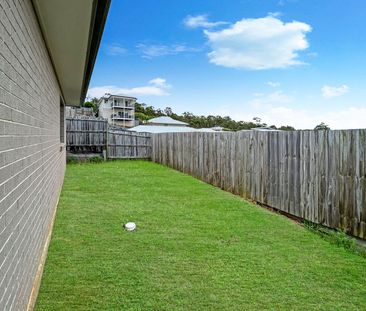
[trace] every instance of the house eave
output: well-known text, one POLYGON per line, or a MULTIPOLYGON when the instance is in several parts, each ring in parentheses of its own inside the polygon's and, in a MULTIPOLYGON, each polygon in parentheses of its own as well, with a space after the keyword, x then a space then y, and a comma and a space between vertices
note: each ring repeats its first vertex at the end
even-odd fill
POLYGON ((85 99, 104 28, 111 0, 77 0, 32 0, 33 4, 39 23, 60 87, 65 103, 71 106, 79 106, 85 99))

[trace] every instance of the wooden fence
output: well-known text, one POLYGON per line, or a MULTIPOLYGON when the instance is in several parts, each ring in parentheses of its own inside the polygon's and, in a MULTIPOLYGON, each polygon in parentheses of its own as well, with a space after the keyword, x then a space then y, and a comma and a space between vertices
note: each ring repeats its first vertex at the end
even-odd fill
POLYGON ((140 158, 151 159, 151 138, 150 133, 140 133, 124 131, 109 131, 108 134, 108 142, 107 157, 110 159, 131 159, 140 158))
POLYGON ((366 239, 366 130, 343 130, 341 131, 321 131, 263 132, 253 131, 233 133, 172 133, 154 134, 152 141, 152 160, 192 175, 221 188, 295 216, 333 228, 340 228, 357 237, 366 239))
POLYGON ((66 146, 69 151, 79 152, 88 151, 100 152, 106 147, 107 139, 108 124, 107 120, 103 119, 81 118, 66 118, 66 146))
POLYGON ((67 150, 71 152, 82 153, 94 152, 99 153, 105 152, 108 159, 146 158, 147 159, 151 159, 151 138, 150 133, 143 133, 131 132, 114 128, 109 128, 107 120, 103 119, 87 118, 66 118, 66 140, 67 150))

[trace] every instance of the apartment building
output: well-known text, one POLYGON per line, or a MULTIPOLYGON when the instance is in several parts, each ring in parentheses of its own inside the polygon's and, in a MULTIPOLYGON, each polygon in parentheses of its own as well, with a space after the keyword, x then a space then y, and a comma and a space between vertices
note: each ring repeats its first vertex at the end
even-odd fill
POLYGON ((125 96, 117 95, 105 94, 99 101, 99 117, 104 117, 102 118, 108 119, 108 123, 111 125, 127 128, 135 127, 135 104, 137 99, 134 97, 125 96))

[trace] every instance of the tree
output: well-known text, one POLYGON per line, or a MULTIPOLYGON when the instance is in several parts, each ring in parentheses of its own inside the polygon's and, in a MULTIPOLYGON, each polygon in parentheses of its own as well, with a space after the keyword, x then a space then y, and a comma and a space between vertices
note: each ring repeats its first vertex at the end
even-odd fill
POLYGON ((315 130, 330 130, 330 127, 323 122, 321 122, 321 123, 317 125, 314 129, 315 130))
POLYGON ((101 98, 93 97, 91 100, 91 102, 96 104, 97 106, 98 104, 98 103, 100 99, 101 98))
POLYGON ((167 116, 171 116, 173 113, 172 108, 168 107, 167 106, 164 110, 164 112, 167 116))
POLYGON ((96 103, 91 101, 86 101, 88 102, 83 102, 85 103, 81 106, 83 107, 92 108, 94 113, 97 113, 98 111, 98 107, 96 103))
POLYGON ((141 112, 135 112, 135 118, 136 120, 140 120, 143 124, 144 123, 150 118, 143 113, 141 112))
POLYGON ((149 116, 153 117, 157 116, 156 112, 153 106, 147 106, 146 108, 145 106, 145 111, 144 113, 149 116))
POLYGON ((255 121, 258 127, 261 123, 261 118, 257 117, 253 117, 253 121, 255 121))
MULTIPOLYGON (((173 112, 172 108, 167 107, 163 110, 159 108, 155 108, 152 106, 148 106, 143 103, 135 103, 135 118, 143 122, 155 117, 163 116, 167 115, 173 118, 173 119, 188 123, 190 127, 199 128, 209 128, 217 126, 222 127, 228 130, 233 131, 248 130, 255 127, 265 127, 268 125, 262 122, 261 118, 257 117, 253 118, 253 121, 248 122, 244 121, 236 121, 232 119, 228 116, 215 116, 211 115, 207 116, 197 116, 190 112, 185 112, 179 115, 173 112)), ((287 130, 294 130, 294 127, 285 126, 280 129, 287 130)), ((276 128, 273 124, 271 128, 276 128)))
POLYGON ((96 116, 98 114, 99 106, 98 107, 99 99, 100 98, 92 97, 94 98, 87 97, 88 100, 84 102, 81 106, 82 107, 92 108, 93 110, 93 112, 96 116))
POLYGON ((288 126, 283 126, 279 127, 280 130, 285 131, 293 131, 296 129, 294 127, 287 125, 288 126))

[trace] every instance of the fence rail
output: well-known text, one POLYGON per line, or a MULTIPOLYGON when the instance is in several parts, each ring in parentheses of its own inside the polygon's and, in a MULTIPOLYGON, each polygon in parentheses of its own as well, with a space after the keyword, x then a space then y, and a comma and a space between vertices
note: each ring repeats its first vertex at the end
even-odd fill
POLYGON ((170 133, 154 134, 152 141, 152 160, 192 175, 216 186, 298 217, 333 228, 343 229, 357 237, 366 239, 366 130, 343 130, 337 131, 250 132, 228 133, 170 133))
POLYGON ((113 129, 109 129, 107 120, 103 119, 84 118, 66 118, 66 142, 68 151, 77 152, 92 152, 103 153, 104 150, 108 159, 131 159, 140 158, 151 159, 151 138, 149 133, 139 133, 113 129))

